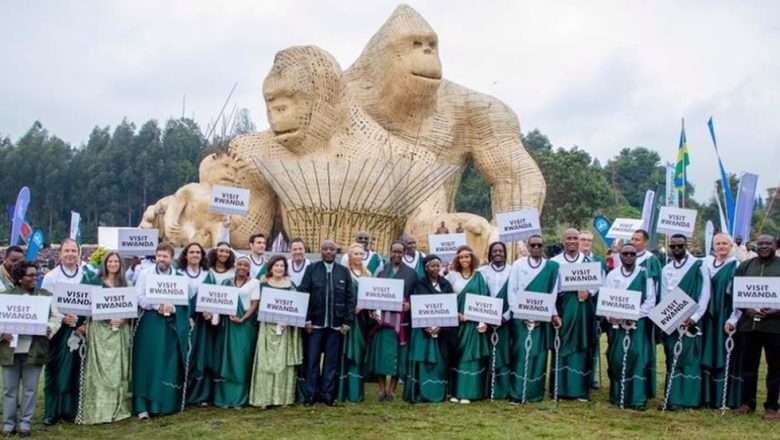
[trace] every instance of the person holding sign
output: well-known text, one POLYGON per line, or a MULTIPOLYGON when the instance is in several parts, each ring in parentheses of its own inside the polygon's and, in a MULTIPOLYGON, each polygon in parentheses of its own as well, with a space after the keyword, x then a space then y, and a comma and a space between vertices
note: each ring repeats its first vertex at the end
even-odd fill
POLYGON ((408 352, 407 340, 409 336, 409 313, 410 308, 409 299, 417 280, 417 273, 403 262, 406 252, 406 244, 402 241, 396 241, 391 244, 389 264, 384 266, 378 277, 392 279, 402 279, 404 283, 404 297, 403 308, 402 312, 376 310, 372 311, 374 321, 369 332, 369 339, 366 360, 366 370, 377 376, 379 387, 378 401, 393 401, 396 396, 396 389, 400 375, 405 377, 408 352), (388 386, 386 376, 390 376, 390 382, 388 386))
POLYGON ((209 274, 208 260, 204 248, 198 243, 194 242, 186 245, 180 254, 177 264, 177 274, 186 277, 188 286, 189 304, 192 322, 194 326, 191 332, 190 341, 191 346, 189 364, 186 403, 191 404, 199 404, 205 407, 213 398, 214 361, 213 356, 217 327, 210 324, 210 314, 206 320, 203 313, 195 312, 196 302, 199 288, 209 274))
POLYGON ((622 246, 620 254, 621 264, 619 268, 610 272, 606 278, 605 287, 624 290, 640 295, 639 320, 635 321, 615 318, 608 318, 607 335, 608 343, 607 356, 610 385, 609 395, 610 403, 623 407, 633 408, 641 411, 646 409, 648 399, 655 396, 655 358, 652 354, 655 350, 653 336, 654 326, 646 317, 655 305, 655 284, 649 279, 646 269, 636 266, 637 250, 633 245, 627 243, 622 246))
POLYGON ((153 415, 170 414, 182 410, 186 385, 185 370, 191 326, 189 306, 151 303, 147 298, 147 278, 153 275, 163 275, 177 276, 172 266, 175 249, 168 241, 157 245, 154 265, 141 272, 135 285, 139 306, 142 310, 137 326, 133 347, 131 391, 133 395, 133 411, 142 421, 153 415))
MULTIPOLYGON (((458 327, 428 327, 426 328, 413 328, 411 332, 409 354, 409 364, 404 389, 404 399, 410 403, 441 402, 445 399, 450 384, 452 373, 456 363, 458 346, 458 327)), ((423 262, 426 273, 426 277, 417 281, 413 294, 417 295, 454 293, 453 287, 447 279, 440 275, 441 267, 441 260, 436 254, 430 254, 424 258, 423 262)))
POLYGON ((290 269, 288 274, 290 279, 295 285, 299 285, 301 281, 306 268, 311 264, 311 261, 305 257, 305 241, 301 238, 293 238, 290 242, 290 249, 291 257, 287 262, 290 269))
POLYGON ((458 334, 458 340, 457 365, 455 371, 455 385, 451 402, 458 402, 468 404, 472 400, 477 400, 485 397, 485 369, 489 363, 491 350, 487 333, 488 327, 486 323, 479 323, 465 320, 464 310, 466 294, 470 293, 478 295, 489 296, 490 290, 481 273, 477 271, 479 260, 470 247, 461 245, 456 252, 456 256, 452 263, 452 271, 446 276, 458 298, 458 310, 460 324, 458 334))
MULTIPOLYGON (((552 346, 552 329, 550 323, 516 319, 512 319, 511 324, 512 341, 510 351, 512 374, 510 389, 510 404, 523 403, 523 397, 527 403, 543 401, 548 353, 552 346), (530 336, 530 346, 525 345, 530 336)), ((517 260, 512 266, 507 286, 510 309, 517 309, 517 296, 519 292, 526 291, 557 295, 559 279, 559 264, 543 257, 544 242, 540 235, 533 235, 526 240, 530 256, 517 260)), ((555 313, 552 318, 552 324, 560 326, 560 319, 555 313)))
POLYGON ((336 374, 343 338, 354 324, 354 312, 356 300, 352 287, 352 281, 348 268, 335 263, 337 247, 334 241, 326 240, 321 244, 321 254, 322 260, 309 266, 306 270, 298 290, 310 294, 306 328, 308 334, 305 350, 305 406, 312 406, 318 398, 328 406, 335 406, 336 374), (319 362, 324 353, 324 359, 319 362))
MULTIPOLYGON (((265 408, 269 406, 286 406, 295 403, 296 385, 297 376, 296 369, 303 362, 303 344, 300 329, 281 323, 269 323, 261 322, 258 329, 257 340, 249 399, 249 405, 265 408)), ((289 277, 287 260, 278 255, 270 258, 267 266, 269 270, 260 285, 260 289, 268 287, 285 290, 295 290, 296 287, 289 277)))
POLYGON ((710 299, 710 284, 709 273, 702 260, 696 258, 687 251, 687 238, 681 234, 673 234, 668 244, 674 259, 663 268, 661 297, 677 288, 681 289, 685 294, 698 303, 698 309, 679 329, 664 339, 664 347, 667 363, 667 388, 671 380, 671 389, 666 409, 695 408, 702 405, 702 391, 701 366, 703 343, 700 321, 706 314, 710 299), (674 357, 674 348, 678 340, 682 340, 682 348, 675 371, 670 371, 674 357))
POLYGON ((728 377, 725 372, 726 364, 726 353, 725 344, 727 335, 723 329, 733 312, 732 287, 733 279, 738 263, 737 259, 730 254, 732 245, 730 236, 725 233, 718 233, 713 238, 714 255, 710 255, 705 258, 705 263, 711 277, 711 294, 708 310, 708 318, 703 323, 703 345, 702 368, 704 375, 703 399, 705 404, 712 408, 720 408, 723 401, 723 382, 727 376, 729 381, 728 388, 727 407, 736 408, 741 404, 740 389, 741 379, 739 369, 739 357, 737 353, 731 354, 728 377))
MULTIPOLYGON (((501 241, 492 243, 488 247, 488 256, 490 260, 488 264, 483 266, 479 270, 489 287, 490 297, 504 299, 503 318, 504 323, 509 320, 511 315, 507 300, 508 281, 510 272, 509 267, 506 263, 507 251, 506 245, 501 241)), ((503 324, 499 327, 494 329, 498 339, 495 349, 495 365, 491 365, 491 373, 496 375, 487 382, 494 386, 493 399, 505 399, 509 396, 510 382, 511 377, 510 372, 510 342, 511 338, 510 331, 511 324, 503 324)))
MULTIPOLYGON (((742 371, 741 406, 735 411, 739 414, 746 414, 755 411, 758 373, 762 349, 764 352, 767 364, 767 374, 766 378, 767 396, 764 405, 766 419, 775 420, 778 416, 778 397, 780 393, 780 309, 763 308, 759 310, 752 309, 736 310, 729 319, 725 327, 727 333, 737 329, 738 345, 742 353, 742 371)), ((765 234, 757 238, 758 257, 741 263, 736 270, 735 277, 780 277, 780 257, 776 256, 776 244, 772 236, 765 234)))
MULTIPOLYGON (((86 324, 86 352, 82 391, 82 424, 108 423, 129 418, 131 414, 130 399, 128 388, 130 373, 130 356, 131 328, 126 319, 114 319, 103 321, 96 321, 90 318, 86 324)), ((96 276, 88 278, 84 283, 110 288, 127 287, 120 255, 116 252, 109 252, 100 264, 100 269, 96 276)))
MULTIPOLYGON (((596 294, 596 290, 580 290, 578 291, 559 291, 556 306, 562 322, 562 326, 560 330, 561 346, 559 352, 561 368, 556 374, 552 374, 550 378, 550 390, 556 389, 555 378, 559 377, 558 394, 560 398, 590 401, 591 377, 593 366, 593 355, 595 344, 595 308, 591 298, 596 294)), ((566 230, 564 234, 564 252, 551 259, 560 265, 586 263, 585 256, 579 252, 579 232, 572 228, 566 230)))
MULTIPOLYGON (((354 238, 356 243, 362 245, 364 251, 362 264, 363 264, 370 275, 374 276, 380 271, 383 264, 382 258, 380 256, 370 249, 370 235, 364 231, 359 231, 354 238)), ((350 257, 347 252, 341 259, 341 264, 344 266, 348 266, 350 257)))
POLYGON ((264 234, 258 233, 250 236, 249 241, 249 246, 250 252, 249 256, 251 265, 251 276, 258 279, 265 275, 267 269, 266 265, 267 261, 267 257, 265 256, 266 244, 266 238, 264 234))
POLYGON ((224 408, 228 407, 239 408, 248 403, 250 385, 252 374, 252 367, 257 337, 257 325, 254 317, 258 306, 260 285, 258 280, 250 277, 251 265, 250 256, 241 256, 236 259, 234 278, 222 281, 222 285, 235 287, 239 288, 238 303, 235 315, 229 317, 221 324, 217 337, 217 345, 221 346, 218 351, 222 355, 217 363, 218 367, 215 377, 214 392, 214 406, 224 408))
MULTIPOLYGON (((368 311, 363 311, 356 305, 355 311, 354 325, 345 337, 339 369, 339 374, 337 398, 340 402, 348 401, 353 402, 361 402, 364 398, 364 383, 366 348, 366 341, 371 320, 368 311)), ((360 278, 372 277, 364 264, 365 245, 358 243, 353 243, 347 250, 348 260, 347 264, 352 280, 352 295, 357 298, 357 288, 360 278)))
MULTIPOLYGON (((9 438, 15 431, 21 436, 29 436, 37 400, 38 384, 42 367, 46 361, 50 340, 57 332, 61 324, 61 316, 58 312, 55 303, 51 300, 50 311, 45 336, 13 335, 5 333, 0 336, 0 361, 3 377, 3 435, 9 438), (20 382, 22 387, 22 399, 17 398, 20 382), (22 411, 17 421, 17 406, 22 411)), ((16 263, 10 272, 16 286, 6 293, 13 295, 52 296, 51 292, 37 287, 38 272, 34 263, 22 260, 16 263)))
POLYGON ((404 234, 401 239, 405 246, 405 253, 403 259, 404 264, 415 271, 419 279, 425 277, 425 269, 423 265, 423 259, 425 258, 425 254, 417 250, 416 243, 416 239, 411 234, 404 234))
MULTIPOLYGON (((79 373, 81 361, 81 351, 78 349, 83 342, 84 318, 73 314, 67 314, 63 319, 63 324, 52 338, 49 348, 49 355, 46 363, 44 389, 45 400, 44 425, 49 426, 56 424, 61 418, 73 422, 77 414, 78 404, 78 397, 79 373)), ((53 292, 56 284, 80 284, 85 276, 80 259, 81 250, 77 242, 71 239, 65 239, 60 246, 60 264, 44 276, 42 284, 43 289, 53 292)))

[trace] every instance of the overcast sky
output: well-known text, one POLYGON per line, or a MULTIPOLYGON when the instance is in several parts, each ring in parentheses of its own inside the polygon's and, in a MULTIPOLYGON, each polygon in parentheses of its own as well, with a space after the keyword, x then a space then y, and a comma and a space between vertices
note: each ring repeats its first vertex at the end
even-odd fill
MULTIPOLYGON (((605 162, 624 147, 643 146, 657 150, 665 161, 675 159, 681 118, 685 117, 692 165, 689 171, 700 200, 712 195, 711 185, 718 176, 716 160, 705 123, 713 115, 722 157, 728 172, 758 172, 760 192, 780 182, 780 1, 517 1, 409 1, 428 21, 438 34, 444 74, 448 79, 505 101, 517 114, 524 132, 538 127, 557 146, 579 146, 605 162)), ((114 127, 125 117, 139 125, 152 117, 161 121, 182 115, 182 99, 186 94, 186 112, 204 128, 218 113, 234 82, 239 82, 232 102, 249 110, 259 129, 267 128, 260 86, 272 63, 275 52, 292 45, 313 44, 331 52, 346 70, 398 3, 389 1, 193 0, 144 1, 14 2, 3 0, 0 21, 0 134, 16 140, 38 119, 52 133, 77 146, 83 143, 95 125, 114 127)))

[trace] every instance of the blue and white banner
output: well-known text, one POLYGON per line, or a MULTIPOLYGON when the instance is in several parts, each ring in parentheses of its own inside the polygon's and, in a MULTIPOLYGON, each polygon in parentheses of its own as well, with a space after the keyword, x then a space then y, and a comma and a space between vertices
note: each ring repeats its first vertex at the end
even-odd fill
POLYGON ((742 237, 745 241, 749 240, 756 193, 757 187, 758 175, 749 173, 743 173, 740 179, 739 187, 735 207, 734 221, 731 225, 731 233, 732 237, 742 237))
POLYGON ((81 217, 79 213, 71 210, 71 218, 70 223, 69 238, 75 241, 80 244, 81 242, 81 234, 80 229, 81 217))
POLYGON ((667 163, 666 168, 666 186, 665 184, 666 189, 665 206, 679 207, 679 192, 675 186, 675 167, 672 163, 667 163))
POLYGON ((642 220, 642 229, 649 230, 651 225, 653 207, 656 194, 653 190, 647 190, 646 193, 642 210, 641 220, 642 220))
POLYGON ((607 237, 607 233, 608 233, 611 227, 611 223, 603 216, 598 216, 593 219, 593 225, 595 229, 606 244, 610 249, 614 240, 611 238, 607 237))
POLYGON ((22 227, 25 222, 25 217, 30 201, 30 193, 29 188, 25 186, 19 191, 14 209, 14 213, 12 221, 12 228, 10 240, 10 245, 18 245, 22 230, 22 227))
POLYGON ((709 130, 719 163, 719 167, 726 206, 727 218, 727 225, 731 225, 734 221, 735 209, 735 203, 729 182, 728 175, 724 167, 720 156, 715 134, 714 129, 713 117, 709 117, 708 126, 709 130))
POLYGON ((31 236, 30 240, 28 242, 28 247, 26 256, 26 260, 33 261, 44 244, 44 235, 42 231, 38 229, 36 229, 31 236))

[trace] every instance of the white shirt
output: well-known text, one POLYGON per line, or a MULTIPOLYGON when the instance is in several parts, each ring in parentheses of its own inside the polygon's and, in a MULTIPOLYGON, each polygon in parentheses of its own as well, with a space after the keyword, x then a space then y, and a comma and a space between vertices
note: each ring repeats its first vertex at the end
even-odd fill
MULTIPOLYGON (((482 275, 489 287, 491 297, 496 297, 500 291, 508 281, 511 269, 510 265, 505 264, 502 269, 498 271, 490 264, 483 266, 478 270, 482 275)), ((509 310, 503 315, 506 320, 510 319, 511 313, 509 310)))
MULTIPOLYGON (((519 259, 513 263, 508 280, 508 292, 507 297, 511 310, 517 307, 517 294, 522 291, 526 290, 526 288, 545 267, 547 263, 547 259, 543 258, 536 260, 529 256, 519 259), (531 263, 532 259, 534 262, 532 267, 531 263)), ((557 277, 552 292, 547 293, 556 293, 559 288, 559 280, 557 277)))
POLYGON ((300 285, 301 282, 306 269, 312 262, 308 259, 304 258, 304 262, 302 267, 298 268, 294 262, 292 258, 287 260, 288 264, 288 275, 290 279, 294 284, 296 286, 300 285))
MULTIPOLYGON (((689 253, 685 253, 687 257, 682 267, 675 267, 675 260, 671 260, 662 270, 660 298, 663 299, 666 293, 670 292, 675 289, 691 267, 698 259, 689 253)), ((709 271, 706 264, 702 264, 700 268, 700 272, 703 278, 702 288, 698 304, 698 310, 690 317, 693 321, 698 322, 707 310, 710 298, 710 282, 709 271)))
POLYGON ((414 257, 410 260, 408 256, 405 253, 402 259, 403 263, 410 268, 416 271, 418 263, 420 260, 425 258, 425 254, 419 251, 415 251, 414 257))
MULTIPOLYGON (((616 289, 627 290, 630 285, 640 273, 646 269, 635 265, 634 270, 626 277, 623 271, 622 267, 611 271, 606 277, 605 287, 615 288, 616 289)), ((647 279, 646 286, 645 299, 640 306, 640 318, 646 317, 655 306, 655 297, 656 293, 655 284, 651 279, 647 279)))
MULTIPOLYGON (((595 262, 593 261, 586 261, 586 256, 579 251, 576 258, 574 261, 570 261, 567 256, 565 252, 557 255, 550 260, 557 262, 561 266, 569 264, 577 264, 589 262, 595 262)), ((588 290, 590 296, 595 296, 599 289, 588 290)), ((558 290, 558 294, 560 295, 564 292, 560 290, 560 283, 557 284, 558 290)))
POLYGON ((248 256, 250 260, 250 274, 251 278, 256 278, 258 273, 259 273, 263 266, 267 263, 268 259, 265 254, 261 255, 259 259, 256 260, 255 254, 250 253, 248 256))
POLYGON ((188 285, 188 293, 190 299, 196 296, 198 292, 199 287, 203 282, 207 276, 209 272, 207 270, 203 270, 199 265, 198 271, 192 273, 188 265, 186 268, 177 270, 177 273, 181 274, 182 276, 186 277, 188 285))
MULTIPOLYGON (((139 273, 135 286, 139 307, 148 310, 155 310, 159 308, 160 304, 153 304, 148 302, 145 297, 146 292, 145 290, 147 277, 151 274, 167 275, 176 276, 171 266, 167 272, 158 272, 156 263, 147 267, 139 273)), ((173 312, 175 314, 175 306, 173 312)))

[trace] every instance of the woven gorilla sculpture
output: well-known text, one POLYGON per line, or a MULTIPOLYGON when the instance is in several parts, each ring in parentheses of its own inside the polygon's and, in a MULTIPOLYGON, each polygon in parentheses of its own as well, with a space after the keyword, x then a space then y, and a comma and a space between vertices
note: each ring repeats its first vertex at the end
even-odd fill
MULTIPOLYGON (((270 130, 244 135, 231 141, 229 155, 235 163, 235 173, 228 179, 223 176, 207 176, 208 182, 231 180, 237 186, 251 189, 249 214, 242 219, 231 223, 231 243, 237 247, 245 247, 251 233, 270 231, 278 219, 289 236, 301 236, 311 245, 330 237, 345 246, 359 229, 372 232, 374 249, 383 250, 404 231, 417 236, 422 244, 443 220, 452 231, 461 222, 474 249, 484 250, 496 232, 487 219, 471 214, 454 212, 454 196, 462 172, 470 158, 490 185, 494 214, 529 207, 541 209, 546 187, 540 171, 521 143, 518 119, 509 108, 496 99, 443 79, 438 52, 438 37, 426 21, 412 8, 401 4, 373 37, 355 62, 344 74, 332 55, 314 46, 293 47, 279 52, 263 87, 270 130)), ((172 242, 185 243, 191 239, 180 225, 203 223, 165 213, 163 232, 172 242)), ((176 212, 190 216, 212 216, 210 222, 220 221, 217 215, 180 208, 182 201, 176 201, 176 212)))

